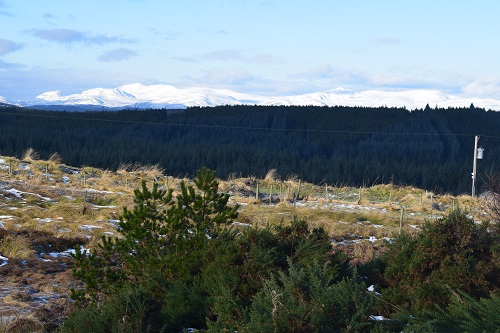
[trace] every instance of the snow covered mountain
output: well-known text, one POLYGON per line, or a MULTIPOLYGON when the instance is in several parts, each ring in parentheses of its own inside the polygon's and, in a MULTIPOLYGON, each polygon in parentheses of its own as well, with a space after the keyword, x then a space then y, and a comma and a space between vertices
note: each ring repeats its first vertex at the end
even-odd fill
POLYGON ((84 108, 171 108, 184 108, 192 106, 243 105, 303 105, 326 106, 359 106, 376 107, 380 106, 397 107, 405 107, 411 110, 424 107, 428 104, 432 107, 468 107, 472 103, 477 107, 495 110, 500 110, 500 99, 467 98, 448 94, 435 90, 416 90, 394 91, 370 90, 358 92, 340 88, 319 92, 299 95, 281 96, 274 97, 245 94, 226 89, 196 88, 179 88, 169 85, 144 85, 137 83, 114 88, 96 88, 84 91, 80 94, 62 95, 60 91, 51 91, 38 95, 33 101, 25 101, 16 103, 23 106, 70 106, 74 109, 79 107, 84 108))

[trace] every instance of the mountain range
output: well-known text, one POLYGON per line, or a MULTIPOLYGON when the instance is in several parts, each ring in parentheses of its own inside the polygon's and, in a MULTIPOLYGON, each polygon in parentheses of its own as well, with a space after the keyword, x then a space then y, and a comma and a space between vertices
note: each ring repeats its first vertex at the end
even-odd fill
POLYGON ((319 92, 298 95, 278 96, 264 96, 241 93, 226 89, 198 88, 179 88, 166 84, 148 85, 137 83, 113 88, 97 88, 86 90, 78 94, 64 95, 59 91, 49 91, 41 94, 30 100, 12 102, 0 95, 0 103, 8 103, 22 106, 46 109, 63 109, 76 111, 82 109, 117 109, 136 108, 140 109, 153 108, 181 109, 192 106, 245 105, 302 105, 326 106, 404 107, 410 110, 423 108, 428 104, 432 107, 468 107, 472 105, 489 110, 500 110, 500 100, 481 98, 468 98, 460 96, 447 94, 437 90, 420 89, 396 91, 370 90, 358 92, 342 88, 338 88, 319 92))

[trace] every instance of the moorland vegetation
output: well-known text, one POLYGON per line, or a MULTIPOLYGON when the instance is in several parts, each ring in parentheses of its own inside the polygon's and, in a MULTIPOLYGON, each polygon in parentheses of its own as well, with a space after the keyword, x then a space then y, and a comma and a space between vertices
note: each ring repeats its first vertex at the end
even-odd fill
POLYGON ((311 228, 307 222, 296 218, 289 222, 258 228, 227 228, 237 216, 237 206, 227 206, 229 195, 219 194, 215 173, 207 169, 200 169, 193 185, 181 184, 181 190, 174 201, 171 191, 161 190, 156 183, 151 190, 145 185, 135 191, 135 205, 132 211, 125 209, 120 219, 119 228, 123 238, 102 237, 99 248, 89 253, 77 250, 74 275, 86 283, 84 289, 73 290, 73 296, 83 308, 70 314, 62 332, 83 332, 90 329, 95 332, 179 332, 188 328, 203 332, 455 332, 495 332, 499 326, 499 242, 498 225, 477 224, 458 208, 436 221, 425 223, 417 235, 402 233, 393 240, 382 255, 361 265, 351 265, 345 253, 333 249, 330 238, 323 228, 311 228))
MULTIPOLYGON (((215 172, 203 167, 194 179, 165 177, 159 166, 123 165, 115 172, 88 167, 77 168, 64 165, 60 154, 52 154, 49 160, 39 160, 36 150, 28 149, 21 160, 11 157, 0 157, 2 203, 0 213, 3 225, 0 229, 0 254, 10 259, 0 270, 3 279, 11 272, 34 269, 47 261, 47 252, 65 250, 69 245, 75 249, 73 259, 65 258, 63 262, 48 262, 45 271, 49 283, 42 286, 61 292, 62 285, 49 287, 56 281, 52 274, 63 266, 73 270, 72 293, 73 302, 53 307, 62 313, 48 322, 24 316, 13 322, 23 332, 23 320, 33 331, 86 332, 180 332, 189 328, 203 332, 447 332, 495 332, 499 324, 499 261, 498 198, 495 185, 496 174, 491 175, 491 194, 486 200, 464 196, 439 196, 411 187, 380 185, 364 188, 333 188, 305 183, 296 178, 280 180, 276 170, 269 171, 265 178, 230 179, 223 181, 215 178, 215 172)), ((8 302, 26 304, 29 293, 17 293, 8 302)), ((18 281, 24 283, 35 278, 31 272, 18 281)))

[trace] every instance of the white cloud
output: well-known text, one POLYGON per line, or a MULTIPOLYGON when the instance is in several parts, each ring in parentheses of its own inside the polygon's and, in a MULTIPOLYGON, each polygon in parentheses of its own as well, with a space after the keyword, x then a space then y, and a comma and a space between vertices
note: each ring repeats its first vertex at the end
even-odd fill
POLYGON ((120 61, 125 60, 138 55, 134 50, 123 48, 117 48, 119 49, 115 49, 108 51, 102 55, 98 58, 99 61, 108 62, 120 61))
POLYGON ((7 98, 7 100, 14 102, 18 100, 31 100, 36 96, 46 91, 61 90, 63 94, 67 94, 78 93, 84 90, 99 87, 114 87, 133 82, 148 82, 145 78, 134 75, 130 76, 122 72, 118 72, 87 69, 79 71, 72 68, 52 68, 48 69, 38 68, 29 68, 22 65, 8 64, 10 67, 5 70, 1 70, 2 64, 0 61, 0 89, 1 95, 7 98))
MULTIPOLYGON (((9 12, 4 10, 0 10, 0 15, 9 17, 13 17, 13 15, 9 12)), ((0 1, 0 8, 7 8, 7 6, 6 6, 4 1, 0 1)))
POLYGON ((0 60, 0 70, 14 69, 25 68, 25 66, 21 64, 13 63, 3 62, 5 61, 0 60))
POLYGON ((233 49, 224 49, 226 50, 221 50, 210 52, 203 54, 200 58, 208 60, 225 61, 223 62, 234 61, 252 64, 272 64, 283 63, 284 61, 280 58, 268 53, 258 53, 256 54, 252 52, 247 50, 233 49))
POLYGON ((487 97, 496 96, 500 95, 500 78, 483 78, 472 82, 466 85, 462 90, 465 95, 470 95, 487 97))
POLYGON ((96 35, 90 35, 76 30, 70 29, 65 29, 59 28, 57 29, 36 29, 30 31, 34 36, 48 41, 57 42, 65 44, 69 44, 81 42, 81 43, 102 45, 112 43, 130 44, 135 43, 135 40, 118 36, 96 35))
POLYGON ((241 50, 231 49, 225 49, 227 50, 222 50, 205 53, 202 57, 202 58, 212 60, 226 61, 237 60, 241 60, 244 58, 243 53, 241 50))
POLYGON ((198 63, 198 61, 195 57, 185 56, 182 56, 178 57, 172 57, 172 59, 177 60, 182 62, 191 63, 198 63))
POLYGON ((10 40, 0 39, 0 56, 13 52, 20 49, 22 47, 21 45, 11 41, 10 40))

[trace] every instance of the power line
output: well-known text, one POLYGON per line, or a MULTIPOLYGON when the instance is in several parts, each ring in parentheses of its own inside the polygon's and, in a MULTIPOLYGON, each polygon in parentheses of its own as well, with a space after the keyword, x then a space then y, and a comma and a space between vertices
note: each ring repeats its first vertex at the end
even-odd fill
MULTIPOLYGON (((234 126, 218 125, 189 124, 181 123, 155 122, 112 119, 93 118, 69 116, 18 113, 0 112, 0 114, 6 115, 35 117, 59 119, 79 120, 90 121, 96 121, 116 123, 134 124, 153 125, 160 125, 184 127, 201 128, 227 129, 246 130, 274 131, 285 132, 315 133, 332 134, 372 134, 395 135, 405 135, 409 136, 413 135, 418 136, 470 136, 474 137, 477 133, 472 134, 456 133, 427 133, 405 132, 385 132, 363 131, 332 130, 310 129, 277 128, 257 127, 234 126)), ((482 137, 487 138, 500 139, 500 136, 483 135, 479 134, 482 137)))

